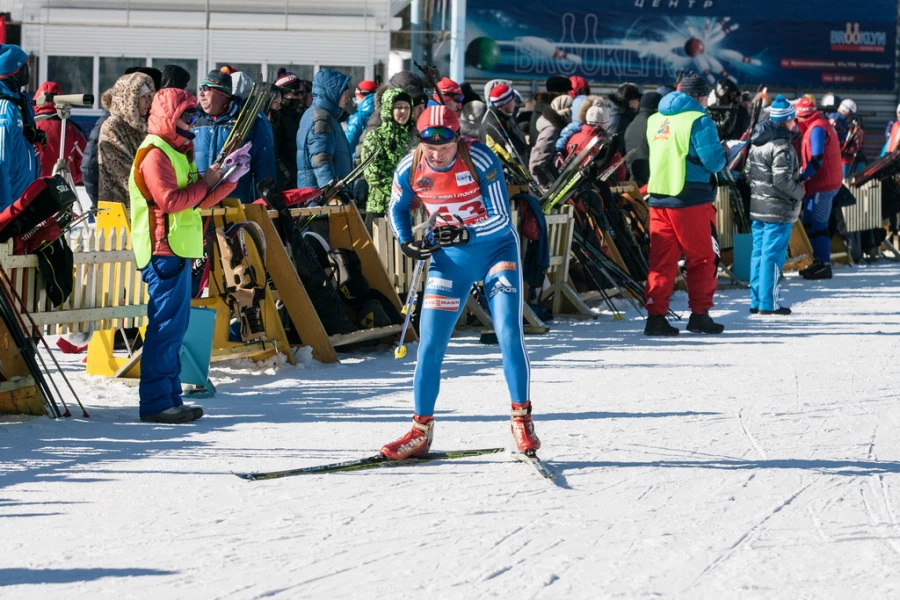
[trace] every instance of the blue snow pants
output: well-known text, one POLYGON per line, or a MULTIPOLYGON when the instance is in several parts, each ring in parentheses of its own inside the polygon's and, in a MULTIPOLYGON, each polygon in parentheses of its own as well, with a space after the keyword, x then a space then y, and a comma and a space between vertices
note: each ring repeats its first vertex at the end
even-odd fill
POLYGON ((772 311, 779 308, 780 293, 778 283, 785 260, 793 225, 792 223, 766 223, 754 220, 752 224, 752 239, 753 243, 750 268, 750 280, 751 308, 767 311, 772 311))
POLYGON ((180 355, 190 316, 191 282, 190 261, 175 256, 153 256, 150 263, 141 273, 149 291, 148 322, 143 348, 139 393, 140 401, 140 415, 149 416, 183 404, 180 376, 181 368, 180 355))
POLYGON ((432 416, 440 387, 441 367, 452 332, 475 282, 482 281, 501 350, 504 373, 512 402, 523 403, 529 400, 530 366, 524 343, 523 330, 523 284, 518 237, 513 231, 496 243, 464 245, 446 248, 433 254, 425 290, 421 301, 420 340, 414 382, 415 410, 418 416, 432 416))
POLYGON ((833 201, 839 190, 824 192, 819 192, 804 199, 801 221, 805 227, 813 249, 815 260, 822 263, 831 263, 831 239, 828 234, 829 228, 829 221, 833 201))

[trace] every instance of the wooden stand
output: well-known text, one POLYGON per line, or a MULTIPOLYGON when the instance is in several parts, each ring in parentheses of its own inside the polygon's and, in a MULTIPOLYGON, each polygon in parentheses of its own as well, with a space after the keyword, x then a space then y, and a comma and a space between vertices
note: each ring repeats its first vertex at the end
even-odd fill
POLYGON ((26 365, 5 324, 0 320, 0 356, 2 360, 0 371, 9 381, 0 382, 0 414, 26 414, 40 416, 46 415, 43 398, 32 377, 26 365))

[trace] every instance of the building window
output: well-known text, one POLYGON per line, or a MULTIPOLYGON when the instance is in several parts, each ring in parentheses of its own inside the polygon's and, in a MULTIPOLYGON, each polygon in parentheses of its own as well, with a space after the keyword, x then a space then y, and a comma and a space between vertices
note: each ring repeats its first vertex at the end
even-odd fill
POLYGON ((154 58, 152 61, 152 67, 162 70, 165 65, 176 65, 185 69, 190 75, 190 80, 187 89, 194 92, 199 88, 200 78, 198 80, 198 60, 194 59, 164 58, 154 58))
POLYGON ((316 68, 312 65, 299 65, 293 64, 287 65, 276 65, 272 63, 269 63, 270 79, 274 82, 278 68, 283 66, 287 72, 294 73, 299 79, 303 80, 312 81, 314 74, 316 68))
POLYGON ((99 62, 99 92, 101 95, 107 90, 113 87, 117 80, 124 75, 127 69, 135 67, 146 67, 146 58, 108 57, 100 57, 99 62))
POLYGON ((60 85, 63 94, 93 94, 93 57, 55 56, 48 56, 47 61, 47 80, 55 82, 60 85))
POLYGON ((227 65, 245 74, 255 81, 262 76, 262 65, 259 63, 241 63, 231 62, 227 63, 223 62, 217 62, 215 68, 218 69, 227 65))
POLYGON ((352 92, 361 80, 365 80, 365 68, 358 66, 353 67, 345 66, 326 66, 324 65, 320 68, 335 70, 351 77, 350 88, 352 92))

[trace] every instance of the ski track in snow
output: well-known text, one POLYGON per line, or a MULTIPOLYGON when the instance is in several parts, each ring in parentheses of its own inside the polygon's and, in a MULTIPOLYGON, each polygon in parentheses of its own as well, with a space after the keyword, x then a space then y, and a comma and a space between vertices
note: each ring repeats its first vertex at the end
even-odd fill
MULTIPOLYGON (((896 405, 900 338, 900 265, 883 263, 839 270, 831 281, 807 282, 788 276, 784 295, 796 313, 786 318, 749 317, 747 291, 718 293, 713 315, 728 327, 722 336, 681 335, 671 340, 642 337, 643 321, 630 309, 624 322, 555 320, 550 334, 526 338, 532 362, 532 394, 542 457, 559 476, 554 482, 542 479, 531 466, 501 454, 393 468, 255 482, 242 481, 231 472, 285 469, 368 456, 409 427, 414 356, 396 362, 387 348, 375 348, 342 355, 342 365, 318 365, 304 352, 297 368, 278 358, 257 366, 240 361, 215 364, 212 373, 218 397, 202 401, 207 417, 179 428, 138 423, 135 386, 84 375, 80 357, 60 356, 92 419, 0 418, 0 598, 80 600, 138 598, 194 599, 395 598, 400 595, 468 600, 474 598, 584 599, 648 597, 731 598, 897 597, 900 593, 900 446, 896 405)), ((436 415, 434 450, 512 446, 499 350, 468 334, 451 340, 436 415)), ((686 315, 686 295, 677 292, 672 308, 686 315)))

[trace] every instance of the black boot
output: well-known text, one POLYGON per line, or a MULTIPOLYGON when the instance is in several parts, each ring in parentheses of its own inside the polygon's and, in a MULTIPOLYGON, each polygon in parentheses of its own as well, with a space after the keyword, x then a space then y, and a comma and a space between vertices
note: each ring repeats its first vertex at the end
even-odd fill
POLYGON ((792 314, 791 308, 786 307, 779 307, 774 310, 760 310, 759 313, 761 315, 777 315, 784 316, 792 314))
POLYGON ((692 313, 686 328, 689 331, 695 333, 720 334, 724 331, 724 325, 720 324, 714 322, 707 312, 700 314, 692 313))
POLYGON ((829 263, 814 262, 811 266, 800 271, 800 275, 805 279, 810 280, 831 279, 833 276, 831 264, 829 263))
POLYGON ((644 336, 676 336, 679 334, 679 330, 669 324, 665 316, 659 315, 648 315, 645 327, 644 336))

